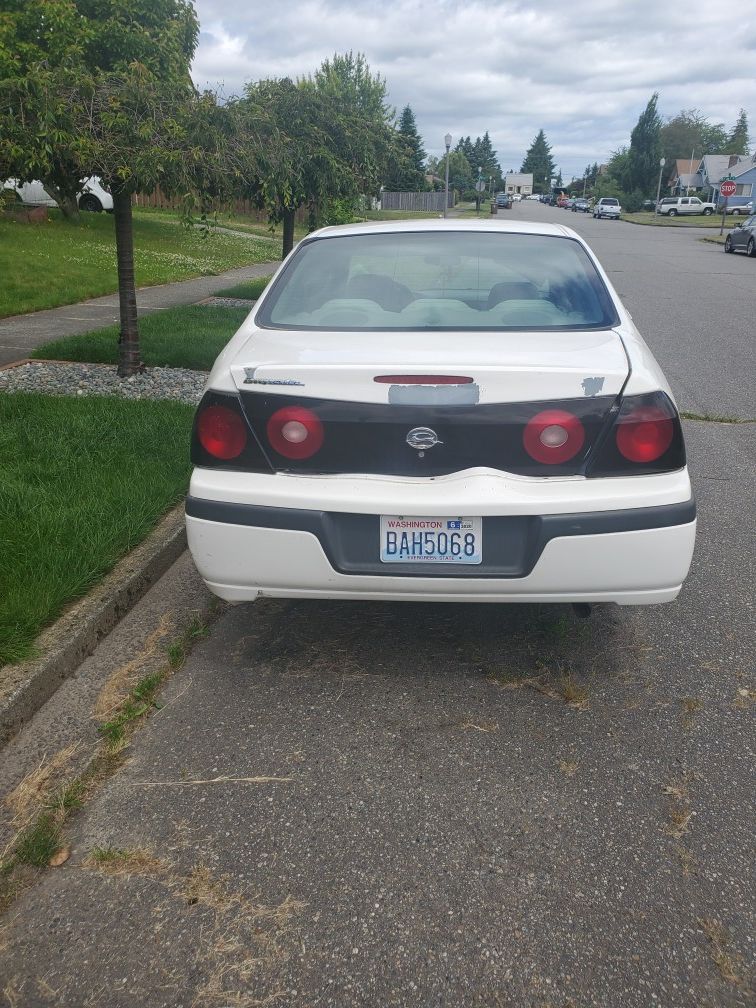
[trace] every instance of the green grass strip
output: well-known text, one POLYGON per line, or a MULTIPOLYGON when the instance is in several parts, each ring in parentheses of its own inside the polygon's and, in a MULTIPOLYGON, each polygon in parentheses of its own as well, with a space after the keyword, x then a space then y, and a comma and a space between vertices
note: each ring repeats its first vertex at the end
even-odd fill
MULTIPOLYGON (((57 211, 51 211, 50 221, 39 224, 21 223, 0 215, 0 317, 69 304, 118 290, 113 217, 109 214, 83 214, 79 225, 65 222, 57 211)), ((203 275, 216 275, 232 268, 275 260, 280 257, 280 242, 274 238, 251 233, 234 235, 216 232, 207 233, 182 226, 175 215, 144 214, 134 210, 134 237, 136 282, 138 286, 161 284, 203 275)))
POLYGON ((0 664, 20 662, 33 656, 35 638, 69 603, 85 594, 125 553, 142 541, 166 510, 185 495, 190 469, 188 448, 193 408, 181 403, 89 397, 50 397, 27 394, 4 394, 0 396, 0 664))
MULTIPOLYGON (((247 308, 203 305, 187 305, 164 310, 141 318, 139 324, 142 359, 149 366, 179 367, 209 371, 215 359, 249 313, 247 308)), ((119 326, 115 325, 69 337, 46 344, 32 353, 33 358, 113 364, 117 362, 119 326)))
POLYGON ((271 279, 270 275, 268 276, 256 278, 215 292, 214 296, 234 298, 246 298, 252 300, 257 300, 263 292, 271 279))
MULTIPOLYGON (((622 220, 633 224, 668 227, 692 227, 712 229, 721 227, 721 213, 709 215, 678 215, 671 217, 665 214, 656 214, 652 212, 639 212, 637 213, 622 213, 622 220)), ((725 219, 725 228, 731 228, 737 225, 739 217, 730 215, 725 219)))

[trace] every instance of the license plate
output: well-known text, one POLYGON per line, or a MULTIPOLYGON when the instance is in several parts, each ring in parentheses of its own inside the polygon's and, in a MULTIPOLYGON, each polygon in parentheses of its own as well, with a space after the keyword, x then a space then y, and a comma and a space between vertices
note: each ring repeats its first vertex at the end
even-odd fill
POLYGON ((380 560, 384 563, 425 563, 480 564, 482 560, 482 517, 453 517, 380 516, 380 560))

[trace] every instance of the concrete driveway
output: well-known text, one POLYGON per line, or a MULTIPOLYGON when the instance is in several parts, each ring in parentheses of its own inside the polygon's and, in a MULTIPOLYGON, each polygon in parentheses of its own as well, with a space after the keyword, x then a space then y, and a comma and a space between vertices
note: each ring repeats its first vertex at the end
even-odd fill
MULTIPOLYGON (((699 537, 692 575, 676 604, 646 609, 601 608, 588 622, 575 619, 569 608, 264 602, 227 609, 164 693, 164 705, 135 737, 128 761, 72 825, 73 855, 64 868, 48 873, 12 910, 0 963, 15 1005, 144 1006, 240 1005, 573 1008, 742 1008, 753 1003, 753 871, 754 529, 756 525, 756 426, 688 421, 685 430, 700 512, 699 537), (97 861, 97 850, 121 853, 97 861)), ((753 417, 753 260, 728 256, 685 231, 640 228, 522 202, 514 213, 559 221, 586 232, 689 411, 753 417)))

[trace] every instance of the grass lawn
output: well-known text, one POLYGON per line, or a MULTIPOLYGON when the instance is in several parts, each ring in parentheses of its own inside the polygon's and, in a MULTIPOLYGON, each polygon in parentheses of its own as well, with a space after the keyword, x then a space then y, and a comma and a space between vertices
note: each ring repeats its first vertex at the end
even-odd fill
MULTIPOLYGON (((621 215, 622 220, 636 224, 647 225, 678 227, 686 227, 721 228, 721 214, 714 214, 707 216, 700 215, 680 216, 670 217, 666 215, 658 215, 651 212, 639 212, 637 213, 625 213, 621 215)), ((725 228, 730 228, 736 225, 739 218, 728 215, 725 222, 725 228)))
MULTIPOLYGON (((248 308, 188 304, 142 316, 139 321, 142 358, 148 366, 182 367, 209 372, 215 359, 247 315, 248 308)), ((50 342, 34 351, 32 357, 39 359, 67 360, 94 363, 116 363, 118 358, 118 345, 119 325, 115 325, 50 342)))
POLYGON ((179 403, 87 397, 79 398, 23 394, 4 394, 0 396, 0 664, 18 662, 33 656, 36 635, 62 612, 65 605, 85 594, 126 552, 141 542, 163 513, 185 495, 190 469, 188 449, 193 407, 179 403))
POLYGON ((239 283, 231 287, 216 291, 214 296, 220 297, 239 298, 246 298, 252 300, 257 300, 265 289, 271 279, 270 275, 239 283))
POLYGON ((441 211, 411 211, 389 210, 377 210, 375 211, 364 211, 357 216, 356 221, 380 221, 403 220, 437 218, 441 211))
MULTIPOLYGON (((117 290, 117 281, 113 216, 108 214, 83 214, 79 226, 66 223, 57 211, 51 211, 49 222, 41 224, 27 224, 0 217, 0 317, 73 303, 117 290)), ((134 210, 134 233, 136 280, 138 286, 161 284, 200 275, 214 275, 235 267, 279 259, 280 241, 258 234, 248 236, 213 233, 206 236, 198 229, 185 229, 174 215, 150 213, 134 210)))

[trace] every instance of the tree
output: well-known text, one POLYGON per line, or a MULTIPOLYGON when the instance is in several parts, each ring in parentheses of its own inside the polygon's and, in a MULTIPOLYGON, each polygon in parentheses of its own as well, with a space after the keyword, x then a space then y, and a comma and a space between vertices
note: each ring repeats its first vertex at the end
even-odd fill
POLYGON ((533 173, 533 192, 544 193, 550 191, 551 180, 554 175, 555 167, 550 147, 545 138, 544 130, 540 129, 526 154, 520 172, 533 173))
MULTIPOLYGON (((611 181, 620 192, 629 192, 631 187, 630 174, 630 152, 628 147, 624 146, 613 152, 607 164, 607 170, 605 178, 611 181)), ((608 192, 602 195, 610 195, 608 192)))
POLYGON ((350 52, 343 54, 334 54, 333 59, 326 59, 312 77, 304 78, 300 82, 303 86, 310 84, 314 85, 320 94, 342 104, 343 108, 351 114, 362 116, 366 121, 388 125, 395 119, 395 110, 386 103, 387 84, 380 74, 371 71, 364 54, 350 52))
POLYGON ((747 116, 745 110, 741 108, 738 118, 733 128, 728 137, 724 149, 724 153, 742 156, 749 154, 749 140, 747 116))
MULTIPOLYGON (((473 188, 477 180, 477 176, 465 155, 461 151, 451 150, 448 155, 449 167, 449 190, 465 191, 473 188)), ((445 180, 446 162, 446 154, 439 160, 438 173, 440 178, 445 180)))
POLYGON ((421 191, 426 188, 425 171, 426 154, 418 132, 414 115, 408 104, 402 111, 398 126, 399 141, 403 149, 400 155, 394 163, 385 181, 385 187, 391 191, 421 191))
POLYGON ((80 162, 78 139, 55 127, 55 119, 63 110, 56 106, 53 79, 57 70, 62 72, 62 92, 75 81, 80 85, 88 75, 103 72, 121 73, 134 63, 144 67, 159 81, 173 82, 183 88, 190 85, 189 66, 198 41, 199 25, 190 0, 4 0, 4 11, 0 21, 0 95, 19 96, 18 81, 28 84, 24 98, 26 111, 31 109, 35 89, 49 104, 30 120, 16 116, 17 108, 3 101, 0 113, 0 164, 6 178, 10 174, 23 180, 41 179, 68 219, 78 218, 76 197, 82 178, 93 173, 87 164, 80 162), (32 133, 38 125, 48 139, 47 150, 32 133))
POLYGON ((482 138, 477 138, 475 142, 473 159, 471 161, 471 165, 476 169, 480 167, 484 176, 489 175, 493 177, 497 185, 502 176, 502 171, 501 166, 498 160, 497 153, 493 148, 488 131, 486 131, 482 138))
POLYGON ((397 132, 392 125, 393 112, 385 102, 386 85, 378 75, 372 75, 363 56, 350 53, 326 61, 314 75, 294 82, 287 78, 247 84, 241 105, 251 130, 257 122, 268 122, 276 133, 282 152, 270 168, 250 177, 246 193, 268 212, 272 222, 283 222, 283 255, 293 248, 294 218, 298 207, 307 206, 314 227, 330 199, 355 199, 364 193, 377 192, 390 162, 401 155, 397 132))
POLYGON ((661 153, 661 121, 657 110, 658 96, 656 91, 649 100, 645 109, 641 114, 631 134, 628 162, 626 193, 637 191, 644 195, 655 193, 661 153))
POLYGON ((722 123, 712 124, 698 109, 688 109, 680 112, 675 116, 668 119, 662 126, 660 132, 661 155, 667 160, 663 170, 664 185, 669 180, 675 168, 675 160, 680 159, 687 161, 692 158, 697 163, 704 155, 722 153, 726 150, 727 136, 722 123))
MULTIPOLYGON (((5 72, 13 68, 7 55, 8 41, 16 35, 19 65, 24 67, 23 75, 0 80, 0 169, 23 179, 39 178, 65 201, 86 175, 98 174, 113 195, 120 312, 118 375, 126 377, 141 369, 135 290, 131 198, 134 191, 162 186, 167 192, 198 193, 203 188, 228 195, 233 184, 250 173, 249 153, 255 146, 241 136, 238 120, 230 124, 233 108, 221 109, 212 94, 198 95, 190 82, 189 67, 199 31, 193 8, 184 0, 32 0, 30 4, 11 0, 11 13, 1 21, 0 64, 5 72), (44 27, 49 13, 53 22, 77 29, 63 34, 30 31, 25 15, 31 6, 44 27)), ((268 136, 264 151, 275 150, 274 139, 268 136)))

